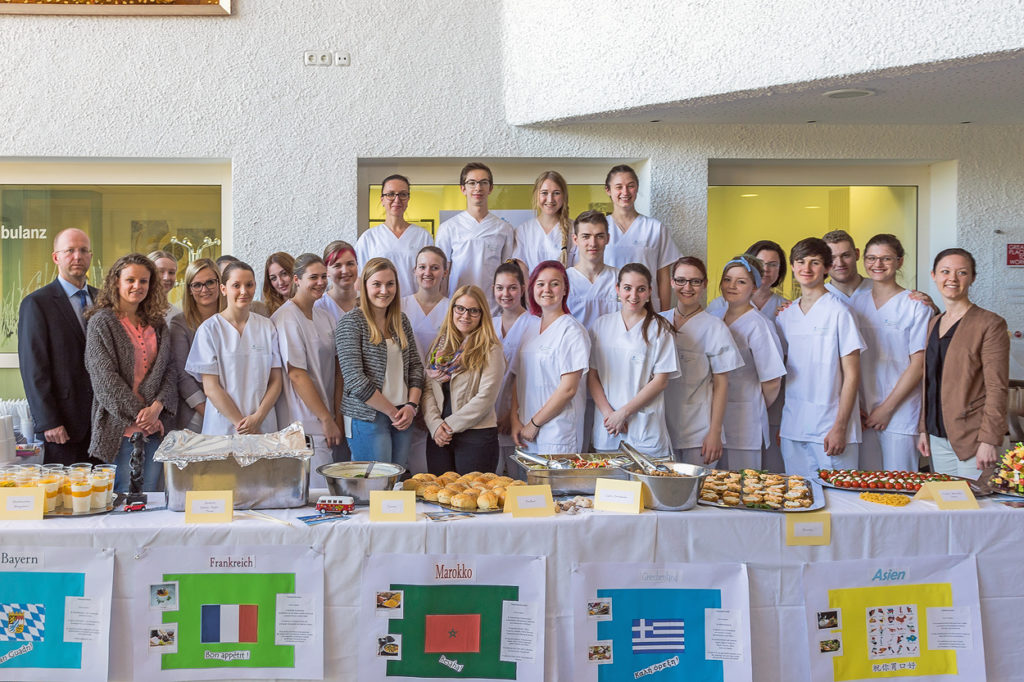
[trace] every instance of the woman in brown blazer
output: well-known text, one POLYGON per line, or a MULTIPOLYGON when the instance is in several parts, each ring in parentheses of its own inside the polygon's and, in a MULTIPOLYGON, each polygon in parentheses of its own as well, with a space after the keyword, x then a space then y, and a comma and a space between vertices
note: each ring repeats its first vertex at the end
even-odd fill
POLYGON ((969 289, 976 276, 975 258, 965 249, 951 248, 940 252, 933 262, 932 277, 945 303, 945 312, 929 322, 923 386, 923 407, 919 424, 918 449, 924 457, 931 456, 934 471, 976 479, 984 468, 995 465, 1006 431, 1009 361, 1009 340, 1006 321, 994 313, 974 305, 968 298, 969 289))

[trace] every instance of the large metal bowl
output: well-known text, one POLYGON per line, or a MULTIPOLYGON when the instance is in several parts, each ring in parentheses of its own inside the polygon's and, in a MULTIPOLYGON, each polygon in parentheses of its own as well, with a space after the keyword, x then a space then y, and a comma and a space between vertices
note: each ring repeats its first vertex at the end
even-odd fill
POLYGON ((352 461, 330 463, 319 466, 316 471, 326 478, 328 487, 332 495, 345 495, 353 497, 355 505, 368 505, 371 490, 392 490, 399 479, 407 470, 403 467, 395 463, 382 462, 352 461), (365 477, 366 472, 373 463, 370 479, 365 477))
POLYGON ((664 511, 681 511, 693 508, 696 504, 703 481, 711 471, 707 468, 690 464, 667 462, 665 465, 682 476, 653 476, 638 472, 635 468, 626 470, 632 480, 639 480, 642 484, 644 506, 649 509, 664 511))

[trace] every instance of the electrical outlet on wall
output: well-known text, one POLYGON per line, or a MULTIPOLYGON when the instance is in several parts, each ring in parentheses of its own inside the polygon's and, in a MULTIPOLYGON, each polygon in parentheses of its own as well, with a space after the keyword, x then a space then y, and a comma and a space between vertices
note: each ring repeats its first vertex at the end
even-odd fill
POLYGON ((334 66, 350 66, 350 57, 349 53, 341 51, 336 51, 334 54, 334 66))
POLYGON ((333 54, 329 51, 305 51, 303 57, 303 61, 306 66, 328 66, 332 64, 333 60, 333 54))

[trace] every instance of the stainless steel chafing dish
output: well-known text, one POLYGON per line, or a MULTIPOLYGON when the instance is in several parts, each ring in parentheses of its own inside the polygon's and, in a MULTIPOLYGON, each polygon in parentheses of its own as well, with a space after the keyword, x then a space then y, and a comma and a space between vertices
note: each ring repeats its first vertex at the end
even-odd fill
POLYGON ((625 468, 633 462, 623 451, 599 453, 558 454, 535 454, 527 453, 517 448, 515 453, 510 459, 518 465, 525 477, 526 482, 531 485, 549 484, 553 495, 594 495, 597 478, 607 478, 629 480, 629 475, 625 468), (568 465, 572 460, 609 460, 609 466, 594 468, 552 468, 568 465))
POLYGON ((306 506, 308 497, 310 466, 313 450, 308 446, 301 424, 294 423, 283 430, 269 434, 218 436, 204 435, 185 430, 171 432, 164 438, 153 459, 164 464, 165 492, 168 510, 179 511, 185 510, 185 493, 191 490, 234 490, 234 509, 286 508, 306 506))

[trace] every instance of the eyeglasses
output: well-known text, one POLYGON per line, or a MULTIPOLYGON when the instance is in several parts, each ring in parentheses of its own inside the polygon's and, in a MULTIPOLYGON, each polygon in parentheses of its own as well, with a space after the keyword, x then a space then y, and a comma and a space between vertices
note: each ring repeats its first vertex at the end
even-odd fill
POLYGON ((220 282, 216 279, 211 279, 201 282, 193 281, 189 286, 190 290, 193 291, 198 292, 204 289, 214 289, 220 282))
POLYGON ((456 315, 464 315, 468 314, 471 318, 476 318, 482 316, 482 309, 475 307, 468 308, 461 305, 454 305, 453 310, 456 315))
POLYGON ((390 192, 382 194, 382 197, 389 201, 393 201, 397 199, 404 201, 410 199, 410 192, 390 192))
POLYGON ((82 247, 77 248, 68 248, 55 252, 64 256, 77 256, 75 255, 85 256, 90 255, 92 252, 90 248, 82 247))
POLYGON ((492 182, 489 180, 468 180, 463 183, 465 187, 472 189, 479 187, 484 189, 491 186, 492 182))
POLYGON ((704 284, 705 280, 702 278, 689 279, 683 278, 673 278, 672 280, 675 285, 681 287, 688 285, 693 288, 696 288, 704 284))
POLYGON ((896 262, 897 258, 890 256, 882 256, 866 255, 863 260, 865 264, 873 264, 879 262, 885 265, 891 265, 892 263, 896 262))

